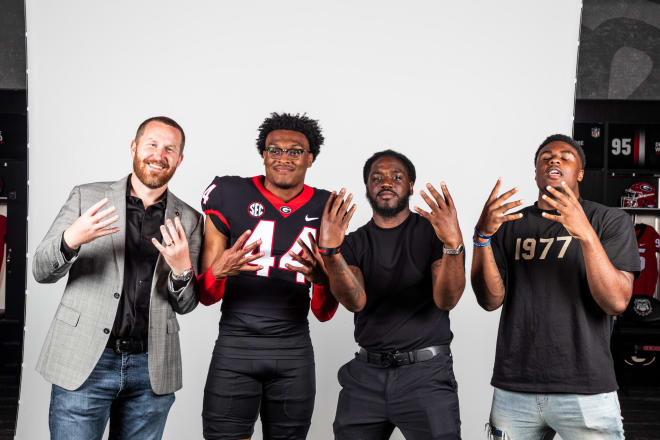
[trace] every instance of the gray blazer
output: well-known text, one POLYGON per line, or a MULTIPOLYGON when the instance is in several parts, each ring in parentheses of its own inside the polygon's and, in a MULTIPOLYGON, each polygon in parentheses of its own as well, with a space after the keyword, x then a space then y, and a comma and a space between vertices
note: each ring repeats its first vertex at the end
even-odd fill
MULTIPOLYGON (((46 337, 36 368, 48 381, 69 390, 76 390, 87 379, 99 360, 110 336, 119 302, 117 293, 122 294, 124 270, 127 177, 115 182, 102 182, 75 186, 35 253, 32 268, 35 279, 41 283, 53 283, 69 273, 67 285, 46 337), (120 232, 96 239, 81 246, 78 257, 75 261, 67 264, 60 250, 63 231, 92 205, 105 197, 118 209, 120 232)), ((169 292, 167 284, 170 269, 163 257, 159 254, 152 282, 149 318, 148 361, 151 386, 156 394, 172 393, 182 387, 182 368, 178 324, 175 312, 183 314, 191 311, 199 304, 194 280, 178 295, 169 292)), ((197 271, 203 231, 203 216, 168 191, 165 218, 179 217, 187 236, 192 264, 197 271)))

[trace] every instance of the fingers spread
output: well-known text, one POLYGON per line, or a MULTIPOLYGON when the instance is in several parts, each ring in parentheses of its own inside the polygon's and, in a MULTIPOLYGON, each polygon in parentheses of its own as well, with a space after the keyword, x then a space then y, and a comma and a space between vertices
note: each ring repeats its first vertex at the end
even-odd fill
POLYGON ((342 219, 345 215, 349 207, 351 202, 353 199, 353 195, 354 194, 350 193, 342 205, 342 209, 340 213, 340 214, 342 217, 342 219))
POLYGON ((240 267, 240 271, 251 272, 255 272, 260 270, 263 269, 263 266, 259 265, 249 264, 245 264, 240 267))
POLYGON ((332 207, 334 203, 336 197, 336 193, 333 191, 330 195, 326 203, 323 211, 323 215, 325 216, 330 213, 332 207))
POLYGON ((454 208, 454 202, 445 182, 441 182, 441 188, 446 202, 448 207, 454 208))
POLYGON ((156 247, 159 252, 164 253, 165 251, 165 247, 160 244, 156 238, 152 238, 151 240, 152 244, 156 247))
POLYGON ((522 205, 523 201, 521 200, 516 200, 518 201, 514 201, 506 203, 500 206, 496 211, 500 211, 498 212, 503 215, 505 212, 515 207, 522 205))
POLYGON ((258 240, 246 246, 240 250, 237 250, 237 252, 242 252, 243 256, 244 255, 251 253, 258 247, 262 244, 262 243, 261 239, 258 240))
POLYGON ((343 187, 335 198, 331 209, 330 212, 331 215, 337 215, 344 201, 344 195, 346 191, 343 187))
POLYGON ((160 228, 163 240, 166 246, 169 246, 171 243, 172 245, 172 239, 167 229, 164 225, 161 225, 160 228))
POLYGON ((119 219, 119 215, 115 215, 115 216, 96 224, 92 229, 94 230, 98 230, 102 229, 111 224, 115 222, 119 219))
POLYGON ((311 246, 311 250, 313 254, 319 253, 318 252, 318 248, 315 237, 314 236, 311 232, 308 232, 308 236, 311 246))
MULTIPOLYGON (((437 203, 437 206, 442 209, 446 206, 446 202, 443 196, 429 183, 426 184, 427 188, 437 203)), ((445 185, 443 181, 441 185, 445 185)))
POLYGON ((264 256, 264 252, 260 252, 255 254, 246 256, 237 263, 241 266, 256 260, 264 256))
POLYGON ((93 221, 98 221, 102 219, 108 215, 116 211, 116 207, 115 206, 111 206, 111 207, 105 209, 101 211, 96 212, 92 217, 93 221))
POLYGON ((180 218, 177 216, 174 221, 177 232, 180 239, 183 240, 185 239, 185 231, 183 228, 180 218))
POLYGON ((576 200, 577 202, 577 198, 572 190, 567 184, 565 181, 562 181, 562 187, 568 199, 575 202, 576 200))
POLYGON ((294 260, 302 265, 307 266, 312 268, 313 264, 309 259, 305 258, 304 258, 300 255, 290 251, 289 254, 294 260))
POLYGON ((305 266, 295 266, 287 263, 285 266, 287 269, 304 275, 308 275, 311 273, 311 269, 309 267, 305 266))
POLYGON ((506 192, 501 195, 496 199, 498 203, 502 203, 509 198, 519 190, 517 189, 519 188, 515 187, 506 192))
POLYGON ((559 201, 548 196, 544 194, 542 194, 542 198, 552 207, 557 210, 559 210, 565 206, 559 202, 559 201))
POLYGON ((118 227, 113 228, 103 229, 97 232, 96 236, 98 237, 102 237, 108 235, 113 234, 119 231, 121 229, 118 227))
POLYGON ((504 215, 501 219, 502 223, 512 221, 517 220, 523 217, 523 214, 521 213, 516 213, 518 214, 514 214, 504 215))
POLYGON ((435 211, 439 209, 437 204, 422 190, 421 189, 420 194, 422 198, 427 204, 431 210, 431 211, 435 211))
POLYGON ((490 203, 496 200, 501 184, 502 179, 499 177, 488 198, 487 203, 490 203))
POLYGON ((313 252, 302 239, 298 239, 298 244, 302 247, 304 255, 309 258, 312 258, 313 252))
POLYGON ((563 219, 562 216, 548 213, 544 212, 542 212, 542 216, 547 219, 561 223, 563 219))
POLYGON ((248 229, 239 237, 232 248, 235 250, 242 248, 244 244, 247 240, 251 234, 252 231, 248 229))
POLYGON ((170 236, 172 240, 172 243, 177 244, 179 241, 178 233, 173 223, 170 219, 166 219, 166 225, 170 236))
POLYGON ((344 217, 343 222, 344 225, 347 225, 352 217, 356 209, 356 205, 354 203, 344 217))
POLYGON ((431 218, 431 213, 427 212, 423 210, 417 206, 415 206, 414 209, 418 214, 427 219, 427 220, 431 218))
MULTIPOLYGON (((563 205, 567 206, 569 202, 569 201, 565 194, 561 191, 551 186, 546 186, 546 190, 553 196, 555 201, 563 205)), ((546 197, 546 200, 551 199, 546 197)))
POLYGON ((85 211, 85 215, 86 214, 90 216, 94 216, 98 211, 101 207, 108 203, 108 198, 104 198, 97 202, 85 211))

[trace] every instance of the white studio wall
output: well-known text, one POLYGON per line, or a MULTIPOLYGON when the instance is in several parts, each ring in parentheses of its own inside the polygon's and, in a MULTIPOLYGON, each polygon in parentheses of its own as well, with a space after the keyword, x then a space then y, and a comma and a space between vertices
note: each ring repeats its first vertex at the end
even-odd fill
MULTIPOLYGON (((505 189, 517 185, 527 205, 536 199, 533 166, 533 151, 548 134, 571 131, 581 2, 576 0, 542 1, 400 2, 386 1, 284 2, 147 1, 27 0, 30 133, 29 253, 33 253, 74 185, 87 182, 115 180, 131 172, 129 144, 140 121, 161 113, 177 120, 187 132, 185 158, 170 186, 173 192, 199 210, 200 195, 215 175, 257 175, 264 169, 254 143, 260 122, 272 111, 303 112, 320 121, 327 140, 306 179, 309 185, 330 189, 347 188, 357 195, 358 210, 351 223, 351 231, 369 220, 371 214, 361 177, 363 163, 373 152, 390 147, 408 155, 418 168, 417 191, 427 182, 446 181, 458 207, 464 239, 468 243, 485 200, 498 176, 503 176, 505 189)), ((455 373, 459 384, 463 439, 483 438, 493 393, 490 385, 499 313, 487 313, 478 307, 468 283, 462 300, 451 314, 455 373)), ((17 440, 47 439, 50 385, 33 370, 65 284, 38 285, 29 272, 25 348, 17 440)), ((203 390, 220 314, 219 306, 199 308, 180 318, 185 382, 171 411, 165 433, 165 439, 201 439, 201 411, 203 390)), ((356 352, 351 314, 342 309, 333 320, 320 325, 310 313, 312 337, 316 353, 317 399, 309 439, 330 439, 338 393, 337 370, 356 352)), ((472 246, 468 246, 466 269, 469 273, 472 246)), ((425 206, 417 192, 412 205, 425 206)), ((259 424, 253 439, 262 439, 259 424)))

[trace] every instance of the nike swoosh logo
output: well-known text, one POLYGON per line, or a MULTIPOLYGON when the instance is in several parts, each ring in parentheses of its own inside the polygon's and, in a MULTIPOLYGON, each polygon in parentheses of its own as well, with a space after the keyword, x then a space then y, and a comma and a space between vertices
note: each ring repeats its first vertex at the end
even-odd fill
POLYGON ((307 214, 305 217, 305 221, 311 221, 319 219, 319 217, 308 217, 307 214))

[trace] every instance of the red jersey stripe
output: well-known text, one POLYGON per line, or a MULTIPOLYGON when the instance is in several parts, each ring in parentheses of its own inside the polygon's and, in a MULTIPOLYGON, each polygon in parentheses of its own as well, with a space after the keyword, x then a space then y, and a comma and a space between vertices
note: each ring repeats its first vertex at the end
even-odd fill
POLYGON ((208 209, 203 212, 207 215, 214 215, 218 217, 227 227, 229 229, 231 229, 229 223, 221 213, 215 210, 208 209))

